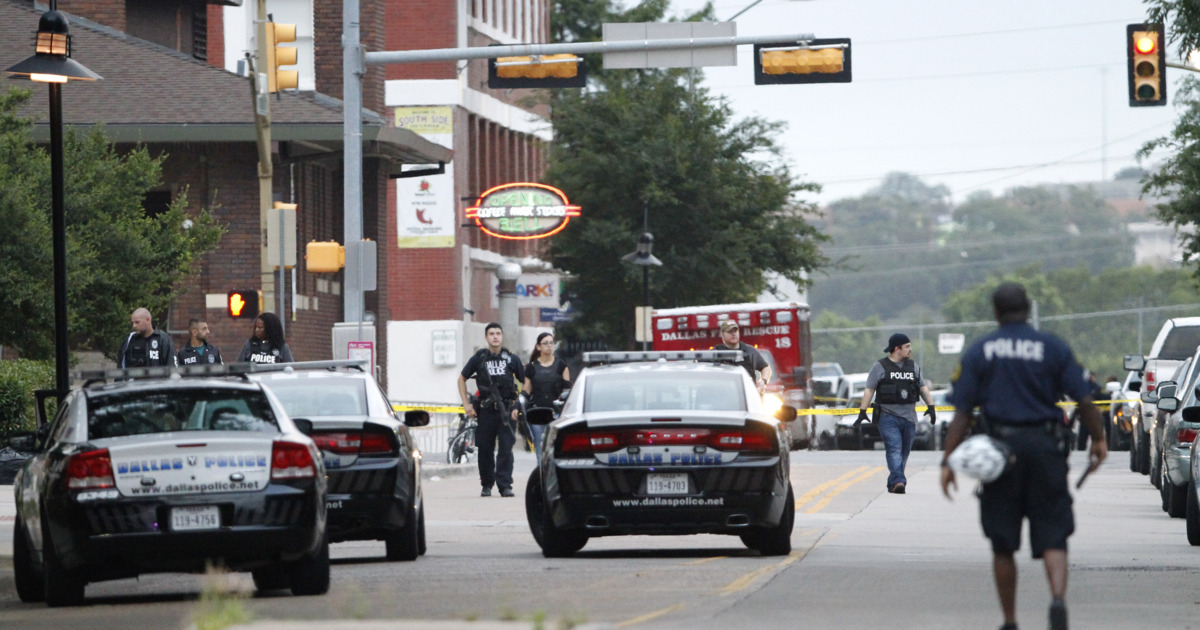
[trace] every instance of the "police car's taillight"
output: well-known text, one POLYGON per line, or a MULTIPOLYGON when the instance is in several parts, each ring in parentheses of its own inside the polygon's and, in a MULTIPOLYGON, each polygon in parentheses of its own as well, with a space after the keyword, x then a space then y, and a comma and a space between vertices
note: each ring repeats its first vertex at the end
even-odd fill
POLYGON ((1182 445, 1187 444, 1191 444, 1195 439, 1198 433, 1197 429, 1185 428, 1180 428, 1177 432, 1177 442, 1182 445))
POLYGON ((96 489, 111 488, 115 486, 112 470, 110 454, 108 449, 99 449, 70 456, 66 463, 66 472, 67 488, 72 489, 96 489))
POLYGON ((277 441, 273 444, 272 457, 271 480, 278 480, 314 478, 316 474, 316 467, 312 454, 307 446, 299 443, 284 441, 277 441))
POLYGON ((578 455, 590 455, 594 453, 591 433, 585 432, 578 432, 562 434, 560 445, 558 452, 559 456, 578 455))
POLYGON ((327 451, 338 454, 357 454, 361 446, 361 435, 357 433, 335 432, 331 433, 315 433, 311 437, 321 451, 327 451))
POLYGON ((387 434, 380 433, 364 432, 361 436, 361 445, 359 453, 364 456, 383 456, 394 455, 398 453, 398 448, 394 447, 392 441, 387 434))
POLYGON ((712 440, 714 448, 725 451, 736 451, 744 453, 771 453, 777 450, 771 436, 763 430, 752 427, 748 427, 739 431, 723 432, 716 434, 712 440))

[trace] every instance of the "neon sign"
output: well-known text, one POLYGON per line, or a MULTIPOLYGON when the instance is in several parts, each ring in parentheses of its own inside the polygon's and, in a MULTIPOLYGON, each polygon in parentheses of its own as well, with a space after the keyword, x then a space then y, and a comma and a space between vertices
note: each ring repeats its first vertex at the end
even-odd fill
POLYGON ((500 238, 519 240, 544 238, 560 232, 573 217, 580 216, 580 206, 570 204, 565 194, 557 188, 537 183, 510 183, 494 187, 484 192, 466 212, 466 219, 474 219, 476 225, 487 234, 500 238))

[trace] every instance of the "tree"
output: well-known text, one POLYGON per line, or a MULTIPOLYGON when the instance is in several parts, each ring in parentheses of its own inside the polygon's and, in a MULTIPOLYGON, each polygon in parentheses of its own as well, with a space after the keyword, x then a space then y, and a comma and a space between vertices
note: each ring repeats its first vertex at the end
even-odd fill
MULTIPOLYGON (((650 271, 651 304, 662 307, 752 301, 767 287, 765 272, 773 272, 806 287, 808 275, 824 262, 817 247, 824 238, 806 219, 814 207, 794 199, 799 192, 817 190, 814 185, 797 182, 785 166, 775 140, 781 125, 754 118, 734 122, 728 105, 712 98, 689 70, 641 70, 592 74, 593 86, 583 93, 559 93, 553 100, 554 137, 545 180, 569 192, 572 201, 584 208, 579 229, 568 229, 555 237, 547 253, 556 266, 572 274, 567 295, 582 317, 567 329, 565 334, 627 345, 633 339, 634 307, 642 304, 642 271, 620 259, 633 250, 645 216, 655 237, 654 254, 665 264, 650 271)), ((594 33, 588 19, 606 14, 595 7, 612 7, 606 0, 587 1, 560 2, 555 12, 556 25, 569 24, 571 33, 594 33)), ((640 5, 641 21, 661 19, 665 1, 640 5)))
MULTIPOLYGON (((179 194, 167 210, 150 217, 142 206, 145 193, 161 183, 161 158, 152 158, 143 146, 119 155, 98 128, 82 136, 71 129, 64 134, 65 192, 69 340, 72 348, 99 349, 114 357, 121 337, 128 331, 129 312, 140 305, 162 315, 201 256, 215 248, 224 230, 205 209, 188 215, 186 194, 179 194)), ((15 348, 26 358, 43 359, 53 355, 53 270, 50 219, 51 178, 48 152, 33 143, 31 121, 16 117, 15 110, 30 96, 27 90, 13 90, 0 97, 0 223, 5 227, 0 236, 0 345, 15 348)))

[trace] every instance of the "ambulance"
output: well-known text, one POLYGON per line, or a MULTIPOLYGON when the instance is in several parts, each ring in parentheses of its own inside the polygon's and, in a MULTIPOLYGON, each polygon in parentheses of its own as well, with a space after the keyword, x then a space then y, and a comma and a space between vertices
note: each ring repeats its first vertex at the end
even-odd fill
MULTIPOLYGON (((741 333, 741 341, 755 347, 763 356, 772 370, 772 380, 767 389, 768 394, 778 396, 780 401, 802 410, 812 407, 810 307, 802 302, 728 304, 651 310, 652 341, 654 350, 706 350, 722 343, 719 329, 722 322, 731 319, 737 322, 741 333)), ((802 414, 795 422, 788 425, 791 435, 792 448, 807 448, 811 440, 811 419, 802 414)))

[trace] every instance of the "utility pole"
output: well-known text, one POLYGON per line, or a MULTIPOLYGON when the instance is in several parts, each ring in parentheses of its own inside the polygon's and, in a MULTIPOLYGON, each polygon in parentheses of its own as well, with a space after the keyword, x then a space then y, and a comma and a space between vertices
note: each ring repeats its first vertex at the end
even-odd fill
MULTIPOLYGON (((272 163, 270 102, 266 72, 272 69, 264 67, 268 59, 268 46, 274 46, 274 41, 268 42, 266 0, 257 0, 255 27, 257 43, 257 59, 251 65, 251 81, 255 104, 255 125, 258 155, 259 200, 260 206, 260 284, 263 294, 263 301, 269 305, 274 291, 274 267, 267 254, 268 215, 273 203, 273 167, 272 163)), ((287 319, 281 315, 281 321, 287 319)))

